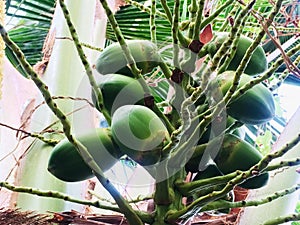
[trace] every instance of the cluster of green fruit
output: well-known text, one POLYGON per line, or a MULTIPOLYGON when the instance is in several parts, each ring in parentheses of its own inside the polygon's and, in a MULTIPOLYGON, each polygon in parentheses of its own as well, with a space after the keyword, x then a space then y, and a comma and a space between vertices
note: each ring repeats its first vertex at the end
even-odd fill
MULTIPOLYGON (((170 134, 164 123, 154 111, 145 104, 145 89, 137 79, 136 80, 127 64, 121 47, 117 43, 109 46, 101 53, 96 63, 96 68, 98 72, 104 75, 99 84, 103 97, 104 106, 111 116, 111 123, 109 128, 98 128, 92 133, 78 138, 87 148, 89 152, 103 171, 110 169, 122 156, 126 155, 142 166, 157 165, 162 159, 162 150, 170 141, 170 134)), ((214 161, 217 168, 212 170, 209 166, 207 170, 199 172, 199 165, 202 155, 194 154, 186 164, 184 169, 188 172, 198 173, 195 179, 201 179, 213 176, 227 174, 237 170, 247 170, 261 160, 262 156, 257 149, 245 141, 241 134, 239 132, 226 134, 214 161)), ((240 97, 231 102, 227 106, 228 121, 226 127, 230 126, 236 120, 246 124, 262 124, 272 119, 275 113, 274 99, 271 92, 262 84, 258 84, 244 93, 240 93, 240 97)), ((54 149, 49 160, 48 169, 54 176, 65 181, 80 181, 94 176, 91 169, 86 165, 73 145, 66 140, 62 140, 54 149)), ((148 73, 160 65, 161 59, 156 46, 151 41, 133 40, 126 43, 142 74, 148 73)), ((217 84, 223 95, 227 93, 234 79, 234 73, 252 40, 245 37, 241 37, 238 44, 237 50, 232 61, 228 66, 228 70, 217 76, 213 82, 217 84)), ((250 75, 256 75, 266 70, 267 66, 263 51, 259 46, 252 56, 238 87, 248 83, 253 79, 250 75)), ((258 188, 264 185, 268 179, 268 174, 264 173, 245 181, 241 186, 247 188, 258 188)), ((208 54, 212 57, 227 35, 222 34, 207 44, 208 54)), ((209 141, 210 126, 198 141, 198 145, 204 144, 209 141)), ((96 106, 97 99, 92 95, 93 102, 96 106)))

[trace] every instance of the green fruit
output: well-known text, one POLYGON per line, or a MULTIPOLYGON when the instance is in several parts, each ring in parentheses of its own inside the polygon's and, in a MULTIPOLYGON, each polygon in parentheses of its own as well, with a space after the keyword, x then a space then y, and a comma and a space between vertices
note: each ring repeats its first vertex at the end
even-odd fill
MULTIPOLYGON (((247 66, 244 72, 249 75, 257 75, 262 73, 266 71, 268 67, 268 65, 266 57, 264 50, 261 46, 258 46, 253 53, 247 66)), ((227 68, 227 70, 236 70, 240 64, 241 61, 250 45, 252 44, 253 40, 250 38, 243 36, 241 36, 238 42, 237 49, 235 53, 233 58, 229 64, 227 68)), ((225 33, 217 33, 212 41, 207 46, 210 56, 213 57, 217 51, 225 41, 230 33, 223 32, 225 33)))
MULTIPOLYGON (((207 144, 201 145, 200 146, 197 152, 196 150, 193 155, 190 159, 185 166, 186 171, 191 172, 198 172, 197 179, 202 179, 220 175, 219 173, 226 174, 233 172, 237 170, 247 170, 251 167, 258 163, 262 158, 261 153, 255 148, 247 142, 232 134, 225 134, 223 141, 218 151, 214 161, 216 163, 217 169, 213 166, 209 167, 203 171, 199 172, 199 165, 204 153, 207 149, 207 144)), ((269 174, 265 173, 258 176, 251 178, 239 185, 241 187, 250 189, 259 188, 265 185, 268 180, 268 175, 269 174)), ((218 142, 218 138, 210 140, 213 145, 219 146, 218 142)))
MULTIPOLYGON (((98 85, 101 90, 103 97, 103 103, 108 112, 112 115, 115 110, 121 106, 126 105, 132 105, 137 104, 144 105, 144 92, 143 88, 139 82, 133 78, 118 74, 109 74, 102 77, 98 85)), ((96 103, 96 99, 94 93, 92 93, 92 99, 98 110, 99 110, 96 103)))
MULTIPOLYGON (((227 128, 231 126, 235 121, 236 120, 229 116, 228 117, 226 121, 226 128, 224 123, 223 125, 222 122, 219 124, 216 123, 218 122, 214 122, 213 126, 213 130, 211 130, 212 124, 209 124, 206 131, 204 132, 202 136, 198 141, 198 145, 207 143, 209 140, 217 136, 227 128)), ((237 129, 233 131, 233 133, 240 137, 243 137, 244 135, 242 131, 242 129, 238 128, 237 129)))
POLYGON ((165 126, 157 115, 147 107, 138 105, 126 105, 117 109, 113 115, 112 118, 111 128, 113 137, 117 144, 119 145, 122 152, 127 155, 142 166, 155 164, 160 160, 161 154, 161 150, 163 146, 165 140, 169 138, 168 132, 165 126))
MULTIPOLYGON (((227 112, 230 116, 239 121, 246 124, 251 124, 253 125, 266 123, 274 117, 275 113, 275 104, 273 96, 269 89, 260 83, 256 85, 244 93, 238 98, 232 102, 228 104, 227 112)), ((226 71, 217 77, 217 81, 221 91, 224 96, 232 84, 234 77, 234 71, 226 71)), ((246 75, 242 75, 238 88, 242 87, 245 84, 251 82, 252 78, 246 75)))
MULTIPOLYGON (((96 62, 96 69, 99 73, 104 75, 107 74, 116 73, 125 75, 129 76, 133 76, 131 71, 127 65, 128 64, 122 49, 119 43, 114 43, 104 49, 100 54, 96 62)), ((150 41, 144 40, 127 40, 126 43, 136 63, 138 68, 141 69, 141 73, 144 74, 151 72, 156 66, 158 66, 161 61, 160 55, 158 53, 156 45, 150 41)))
MULTIPOLYGON (((61 180, 69 182, 81 181, 90 178, 94 176, 89 166, 85 163, 75 147, 66 139, 62 139, 54 148, 49 159, 48 164, 48 171, 56 177, 61 180)), ((104 172, 111 168, 118 160, 122 155, 117 146, 112 140, 110 130, 106 128, 97 128, 96 130, 90 133, 78 137, 78 139, 87 149, 95 161, 98 165, 104 172)))
MULTIPOLYGON (((258 150, 248 143, 242 140, 236 136, 231 134, 226 134, 224 137, 223 143, 215 159, 214 160, 219 169, 223 174, 227 174, 235 171, 240 170, 244 171, 249 169, 256 164, 262 159, 262 155, 258 150)), ((245 188, 252 189, 259 188, 263 186, 267 183, 268 179, 268 173, 265 173, 249 179, 238 186, 245 188)))

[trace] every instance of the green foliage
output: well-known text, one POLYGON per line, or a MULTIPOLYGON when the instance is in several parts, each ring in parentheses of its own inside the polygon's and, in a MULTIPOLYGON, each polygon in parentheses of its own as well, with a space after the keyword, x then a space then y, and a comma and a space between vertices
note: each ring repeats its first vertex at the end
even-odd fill
MULTIPOLYGON (((43 45, 49 31, 54 12, 55 0, 45 0, 39 1, 31 0, 29 1, 13 0, 10 1, 6 1, 6 14, 8 17, 7 27, 11 27, 8 32, 11 38, 20 48, 24 53, 27 60, 32 66, 43 59, 43 45)), ((5 51, 7 57, 14 66, 23 76, 28 77, 28 75, 21 65, 17 58, 10 48, 6 48, 5 51)))

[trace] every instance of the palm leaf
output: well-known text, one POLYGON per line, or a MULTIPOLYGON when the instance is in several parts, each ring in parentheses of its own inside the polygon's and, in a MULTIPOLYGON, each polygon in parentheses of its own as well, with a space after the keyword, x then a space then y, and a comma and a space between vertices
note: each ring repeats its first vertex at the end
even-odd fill
MULTIPOLYGON (((150 26, 149 21, 150 17, 149 13, 142 11, 136 7, 131 5, 126 5, 128 6, 121 7, 119 11, 115 15, 115 17, 125 38, 128 39, 143 39, 150 40, 150 26)), ((171 38, 171 27, 169 22, 164 18, 157 16, 155 21, 156 25, 156 33, 158 42, 170 42, 171 38)), ((113 31, 109 23, 106 30, 107 38, 111 40, 116 41, 113 31)), ((158 12, 164 13, 162 5, 158 1, 156 8, 158 12)), ((174 5, 174 1, 167 1, 170 9, 172 11, 174 5)), ((183 4, 186 0, 182 0, 181 9, 181 13, 183 10, 183 4)), ((146 2, 138 0, 139 3, 143 4, 146 2)), ((189 5, 190 0, 187 1, 189 5)))
MULTIPOLYGON (((41 60, 43 56, 42 51, 44 42, 50 27, 51 22, 54 12, 55 0, 44 0, 40 1, 34 0, 11 0, 6 2, 6 15, 8 15, 9 19, 6 25, 8 27, 12 27, 7 31, 13 41, 17 44, 24 53, 27 60, 31 65, 34 65, 41 60), (15 20, 18 23, 14 24, 15 20)), ((17 58, 9 48, 5 48, 6 55, 9 60, 14 66, 23 76, 27 77, 26 73, 21 66, 17 58)))

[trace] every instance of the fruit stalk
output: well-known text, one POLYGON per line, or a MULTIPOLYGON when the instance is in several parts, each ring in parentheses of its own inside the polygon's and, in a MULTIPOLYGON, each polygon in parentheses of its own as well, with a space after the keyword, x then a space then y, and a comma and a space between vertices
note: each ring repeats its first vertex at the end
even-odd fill
MULTIPOLYGON (((257 78, 253 81, 255 84, 260 82, 271 77, 278 67, 284 63, 284 59, 282 58, 278 58, 272 65, 262 76, 257 78)), ((290 57, 296 53, 300 50, 300 44, 298 44, 295 46, 286 53, 286 56, 290 57)), ((300 57, 299 55, 295 61, 295 64, 300 62, 300 57)), ((271 90, 273 90, 272 87, 271 90)))
POLYGON ((195 22, 194 22, 197 12, 198 8, 197 1, 195 0, 191 0, 191 2, 188 9, 189 9, 189 19, 190 23, 189 24, 188 36, 191 40, 193 36, 193 32, 194 28, 193 27, 195 26, 195 22))
POLYGON ((122 196, 109 180, 102 175, 103 174, 95 173, 95 175, 100 182, 103 186, 110 194, 113 197, 117 204, 120 209, 121 213, 123 213, 130 225, 144 225, 144 224, 141 219, 129 204, 122 196))
POLYGON ((8 128, 17 132, 18 132, 22 133, 28 137, 31 137, 36 138, 49 145, 53 145, 52 146, 56 145, 59 141, 54 139, 49 139, 40 134, 36 133, 27 132, 27 131, 15 128, 11 126, 1 123, 0 122, 0 126, 2 126, 8 128))
POLYGON ((178 37, 178 30, 179 18, 179 14, 180 0, 175 0, 173 12, 172 25, 172 31, 173 49, 173 65, 175 68, 179 68, 179 54, 178 37))
POLYGON ((172 23, 172 14, 168 5, 166 1, 167 0, 162 0, 160 1, 167 17, 170 23, 172 23))
POLYGON ((22 193, 26 193, 43 197, 48 197, 52 198, 61 199, 65 201, 67 201, 84 205, 88 205, 103 209, 111 210, 116 212, 120 212, 119 208, 115 206, 110 206, 106 204, 102 204, 98 201, 91 201, 79 199, 73 197, 57 191, 45 190, 41 190, 36 188, 20 186, 15 186, 7 182, 0 182, 0 186, 12 191, 22 193))
POLYGON ((234 24, 231 29, 231 30, 227 39, 221 46, 214 56, 211 61, 212 63, 210 70, 214 72, 218 64, 218 62, 220 62, 222 57, 225 55, 238 33, 240 33, 242 29, 241 27, 244 21, 244 18, 247 18, 249 12, 253 6, 256 1, 257 0, 253 0, 245 7, 235 19, 234 24))
POLYGON ((201 29, 203 13, 204 6, 205 0, 199 0, 198 7, 195 19, 193 33, 193 38, 191 39, 195 40, 199 40, 199 36, 201 29))
MULTIPOLYGON (((57 191, 45 190, 29 187, 19 186, 15 186, 7 182, 0 182, 0 187, 2 187, 12 191, 22 193, 26 193, 39 196, 44 197, 59 199, 70 202, 75 203, 77 203, 81 205, 94 206, 94 207, 106 210, 110 210, 115 212, 122 213, 119 207, 118 207, 106 204, 108 203, 103 204, 99 201, 92 201, 75 198, 73 197, 57 191)), ((138 216, 146 223, 150 223, 154 220, 150 214, 139 211, 135 211, 138 216)))
MULTIPOLYGON (((272 90, 274 90, 281 86, 281 85, 284 81, 289 75, 290 74, 290 70, 287 68, 279 75, 278 79, 279 81, 274 85, 269 88, 272 90)), ((295 59, 293 63, 295 64, 293 65, 296 65, 300 64, 300 55, 298 55, 296 59, 295 59)))
MULTIPOLYGON (((141 10, 139 11, 145 12, 149 14, 151 14, 151 8, 147 7, 140 3, 136 1, 130 0, 125 0, 125 2, 136 7, 137 8, 141 10)), ((167 15, 157 10, 155 11, 157 12, 155 12, 157 16, 162 17, 160 18, 168 19, 167 15)))
POLYGON ((225 60, 224 62, 220 60, 218 64, 219 69, 217 69, 219 74, 225 71, 229 65, 235 54, 239 41, 239 39, 241 36, 242 31, 248 18, 248 16, 245 16, 245 17, 241 19, 241 23, 239 28, 238 29, 237 33, 234 35, 232 36, 234 37, 232 41, 232 43, 230 43, 231 47, 230 51, 228 53, 225 58, 225 60))
POLYGON ((237 13, 238 12, 240 8, 240 4, 239 2, 235 2, 232 7, 232 9, 227 17, 227 19, 223 22, 222 26, 218 29, 220 32, 226 31, 229 26, 227 25, 229 25, 229 21, 233 18, 234 18, 237 13))
POLYGON ((299 221, 300 219, 300 213, 294 213, 296 214, 291 214, 284 216, 275 218, 264 223, 262 224, 265 225, 276 225, 285 223, 293 221, 299 221))
MULTIPOLYGON (((141 72, 139 68, 138 69, 135 61, 125 41, 124 37, 118 24, 106 0, 99 0, 103 8, 114 31, 116 38, 118 41, 122 49, 125 56, 126 60, 128 63, 132 72, 137 79, 142 78, 141 72)), ((146 83, 142 83, 142 86, 145 87, 145 92, 147 93, 146 83)))
POLYGON ((220 200, 210 203, 207 205, 203 207, 201 211, 207 211, 220 209, 227 208, 236 208, 245 207, 256 206, 264 204, 268 204, 268 203, 277 199, 293 193, 299 190, 300 189, 300 185, 298 184, 287 189, 280 191, 277 192, 271 195, 265 197, 261 199, 255 200, 241 201, 235 202, 231 202, 220 200))
MULTIPOLYGON (((200 31, 210 23, 225 9, 229 6, 231 5, 234 0, 231 0, 227 1, 213 12, 211 15, 203 20, 200 26, 200 31)), ((227 19, 226 21, 228 21, 227 19)))
POLYGON ((100 90, 97 86, 96 80, 94 78, 92 70, 90 65, 84 52, 79 40, 78 35, 70 17, 70 13, 64 1, 65 0, 60 0, 59 2, 63 12, 66 21, 71 35, 74 42, 79 56, 85 69, 87 75, 89 79, 89 81, 94 93, 98 100, 97 103, 99 108, 108 122, 110 121, 110 116, 106 109, 105 108, 103 102, 103 98, 102 94, 100 90))
POLYGON ((156 0, 152 0, 151 3, 150 20, 150 29, 151 41, 154 43, 156 43, 156 27, 155 23, 156 11, 156 0))

